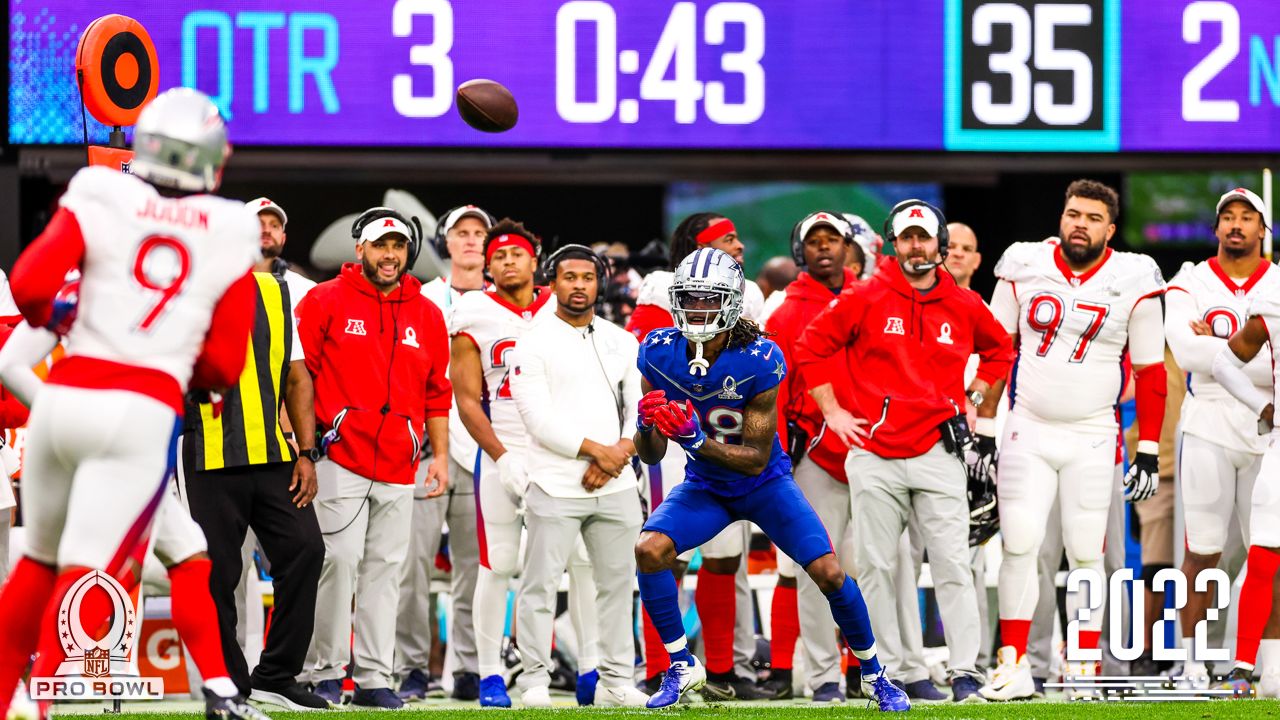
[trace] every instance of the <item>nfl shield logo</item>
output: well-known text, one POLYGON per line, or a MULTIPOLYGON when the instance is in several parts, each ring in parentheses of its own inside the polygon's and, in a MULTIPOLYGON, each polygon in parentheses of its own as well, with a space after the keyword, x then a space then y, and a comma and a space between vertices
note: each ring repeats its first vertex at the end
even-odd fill
POLYGON ((83 665, 84 663, 83 674, 87 677, 104 677, 108 675, 110 671, 110 662, 108 650, 104 648, 90 648, 85 650, 83 665))

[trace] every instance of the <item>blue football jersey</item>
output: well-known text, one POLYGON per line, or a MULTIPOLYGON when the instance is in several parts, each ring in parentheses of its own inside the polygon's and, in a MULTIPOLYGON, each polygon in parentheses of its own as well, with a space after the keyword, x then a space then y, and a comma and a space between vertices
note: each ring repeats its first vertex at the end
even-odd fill
MULTIPOLYGON (((692 400, 707 437, 723 444, 742 445, 744 411, 750 399, 777 386, 786 375, 786 367, 782 353, 776 344, 765 338, 759 338, 749 347, 722 351, 705 375, 691 375, 689 361, 689 343, 679 330, 673 327, 654 330, 642 341, 637 364, 642 375, 652 388, 664 390, 668 399, 677 401, 692 400)), ((724 496, 742 495, 768 481, 792 474, 790 461, 775 433, 768 464, 759 476, 750 476, 728 469, 694 453, 687 453, 686 480, 706 486, 708 490, 724 496)))

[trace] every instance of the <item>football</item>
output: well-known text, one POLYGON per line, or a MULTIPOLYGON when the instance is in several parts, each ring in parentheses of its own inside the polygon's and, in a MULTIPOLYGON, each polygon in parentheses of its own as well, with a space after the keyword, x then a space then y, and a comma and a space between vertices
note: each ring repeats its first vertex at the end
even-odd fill
POLYGON ((506 87, 494 81, 483 79, 475 79, 466 82, 459 86, 456 92, 456 106, 461 117, 470 126, 480 131, 493 133, 504 132, 514 127, 518 119, 518 107, 512 94, 506 87))

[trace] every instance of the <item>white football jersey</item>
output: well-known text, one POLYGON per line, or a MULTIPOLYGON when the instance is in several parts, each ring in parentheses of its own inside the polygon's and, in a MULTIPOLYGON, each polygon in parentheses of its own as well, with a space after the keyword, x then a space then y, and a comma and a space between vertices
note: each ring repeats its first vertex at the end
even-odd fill
MULTIPOLYGON (((449 454, 457 463, 470 470, 473 466, 478 445, 467 431, 460 418, 457 403, 452 403, 449 415, 449 454)), ((454 310, 463 293, 453 288, 446 276, 436 278, 424 284, 422 288, 422 294, 440 309, 448 329, 453 327, 452 318, 454 310)))
POLYGON ((1018 334, 1017 358, 1010 381, 1009 396, 1013 411, 1044 421, 1070 423, 1101 428, 1116 428, 1115 408, 1123 386, 1122 358, 1129 340, 1129 317, 1139 300, 1160 294, 1165 286, 1157 264, 1148 256, 1106 249, 1102 262, 1089 272, 1077 277, 1067 266, 1055 242, 1014 243, 995 266, 995 276, 1011 285, 1017 308, 993 307, 993 312, 1009 332, 1018 334))
MULTIPOLYGON (((532 326, 534 318, 540 313, 555 312, 554 297, 548 288, 539 288, 534 302, 529 308, 520 308, 508 303, 493 292, 473 292, 462 294, 454 304, 450 327, 450 336, 467 335, 479 349, 483 373, 482 402, 487 404, 490 421, 497 438, 509 449, 523 450, 527 445, 527 432, 510 391, 509 380, 511 353, 520 337, 532 326)), ((468 462, 474 462, 473 455, 468 462)))
POLYGON ((214 308, 229 287, 246 274, 260 257, 259 225, 254 213, 246 211, 243 203, 209 195, 165 198, 142 179, 103 167, 88 167, 76 172, 59 204, 75 215, 85 244, 77 319, 67 339, 71 353, 165 372, 174 377, 185 390, 210 325, 214 308))
MULTIPOLYGON (((1280 268, 1264 261, 1253 277, 1237 282, 1222 270, 1216 258, 1195 264, 1187 263, 1169 284, 1168 325, 1182 327, 1194 320, 1204 321, 1213 329, 1213 335, 1225 341, 1243 326, 1253 299, 1265 294, 1274 294, 1280 281, 1280 268), (1174 302, 1174 293, 1185 292, 1191 303, 1174 302), (1184 308, 1193 309, 1193 314, 1184 312, 1184 308)), ((1257 416, 1227 392, 1208 372, 1189 372, 1188 392, 1182 405, 1179 428, 1184 432, 1244 452, 1261 453, 1266 450, 1266 438, 1257 435, 1257 416)), ((1268 348, 1246 365, 1245 372, 1260 389, 1270 393, 1272 382, 1271 352, 1268 348)))

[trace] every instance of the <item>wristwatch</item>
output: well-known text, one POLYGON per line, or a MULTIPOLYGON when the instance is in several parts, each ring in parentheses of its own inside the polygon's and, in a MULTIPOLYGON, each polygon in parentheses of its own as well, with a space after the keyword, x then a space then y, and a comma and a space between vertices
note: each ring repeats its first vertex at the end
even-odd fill
POLYGON ((311 448, 299 450, 299 456, 311 460, 314 464, 324 457, 324 453, 317 447, 313 447, 311 448))
POLYGON ((983 403, 985 398, 983 393, 977 390, 973 390, 968 394, 968 398, 975 408, 980 407, 983 403))

